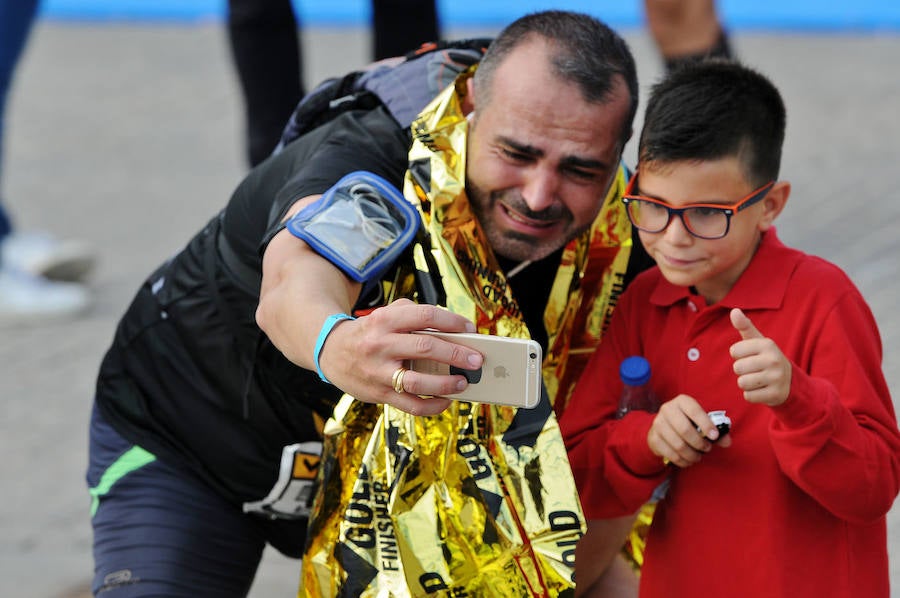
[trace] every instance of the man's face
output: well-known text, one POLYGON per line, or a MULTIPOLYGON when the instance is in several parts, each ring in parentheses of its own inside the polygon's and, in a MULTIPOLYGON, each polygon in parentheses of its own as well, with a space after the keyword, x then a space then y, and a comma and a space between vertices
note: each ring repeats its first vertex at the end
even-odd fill
POLYGON ((630 100, 624 79, 619 79, 609 99, 604 103, 587 103, 575 84, 562 81, 549 70, 545 41, 531 40, 517 47, 498 68, 492 83, 489 104, 478 103, 478 89, 474 91, 475 108, 468 144, 466 189, 472 206, 496 254, 513 260, 542 259, 588 228, 596 217, 617 170, 621 149, 619 142, 628 113, 630 100))

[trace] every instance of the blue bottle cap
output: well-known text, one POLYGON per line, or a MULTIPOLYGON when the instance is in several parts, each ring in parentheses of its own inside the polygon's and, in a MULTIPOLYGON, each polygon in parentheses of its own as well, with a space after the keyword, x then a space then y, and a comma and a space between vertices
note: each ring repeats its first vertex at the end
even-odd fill
POLYGON ((632 386, 638 386, 648 382, 651 375, 651 370, 649 362, 643 356, 631 356, 622 361, 619 372, 622 380, 624 384, 632 386))

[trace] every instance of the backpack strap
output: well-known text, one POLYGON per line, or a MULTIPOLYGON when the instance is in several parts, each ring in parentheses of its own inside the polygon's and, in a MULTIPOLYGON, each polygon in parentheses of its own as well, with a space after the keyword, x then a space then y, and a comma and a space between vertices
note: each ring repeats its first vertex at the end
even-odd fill
POLYGON ((398 64, 364 72, 358 81, 359 86, 375 94, 386 107, 401 127, 407 128, 430 101, 455 80, 458 75, 480 61, 489 43, 490 39, 471 39, 452 42, 424 44, 419 50, 408 55, 398 64))
POLYGON ((349 73, 342 77, 329 78, 320 84, 301 100, 289 119, 275 153, 297 138, 349 110, 370 110, 384 104, 401 127, 407 128, 426 105, 459 74, 480 61, 490 42, 491 38, 472 38, 460 40, 427 43, 405 56, 388 59, 373 63, 364 69, 349 73))

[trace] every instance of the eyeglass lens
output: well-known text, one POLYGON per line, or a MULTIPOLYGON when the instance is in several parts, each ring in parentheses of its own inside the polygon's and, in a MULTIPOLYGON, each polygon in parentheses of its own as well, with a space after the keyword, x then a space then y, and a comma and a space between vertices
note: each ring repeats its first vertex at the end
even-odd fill
MULTIPOLYGON (((716 238, 726 235, 728 228, 728 216, 724 210, 710 207, 696 207, 677 212, 681 217, 683 222, 688 231, 699 237, 710 238, 716 238)), ((659 232, 666 228, 670 220, 670 209, 663 205, 648 201, 633 198, 628 205, 629 214, 635 226, 648 232, 659 232)))

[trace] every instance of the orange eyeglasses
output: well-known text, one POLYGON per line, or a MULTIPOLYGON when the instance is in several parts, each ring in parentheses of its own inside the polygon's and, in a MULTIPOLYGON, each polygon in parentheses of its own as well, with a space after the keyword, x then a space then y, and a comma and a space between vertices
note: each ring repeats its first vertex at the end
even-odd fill
POLYGON ((704 239, 717 239, 725 237, 730 229, 730 220, 733 215, 762 200, 774 185, 775 181, 770 181, 735 203, 730 205, 699 203, 676 208, 661 200, 633 193, 637 186, 637 172, 630 179, 622 198, 630 221, 637 229, 650 233, 659 233, 667 228, 673 215, 679 216, 687 231, 694 236, 704 239))

